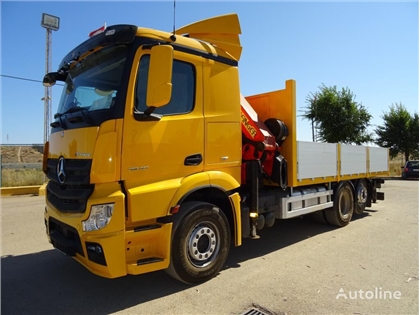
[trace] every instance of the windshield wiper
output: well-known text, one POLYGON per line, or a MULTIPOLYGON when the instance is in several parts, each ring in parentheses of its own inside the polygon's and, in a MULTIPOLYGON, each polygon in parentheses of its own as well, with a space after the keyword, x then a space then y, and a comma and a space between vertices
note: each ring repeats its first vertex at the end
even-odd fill
POLYGON ((61 119, 64 115, 72 113, 81 112, 82 116, 78 116, 72 117, 67 118, 67 121, 73 123, 85 121, 89 123, 90 121, 89 117, 85 116, 85 112, 88 112, 88 109, 78 106, 73 106, 66 111, 62 113, 57 113, 54 115, 54 119, 59 118, 60 122, 54 122, 55 126, 52 127, 55 127, 59 125, 62 125, 62 121, 61 119))
POLYGON ((85 110, 85 108, 78 106, 72 106, 72 107, 65 111, 66 112, 60 113, 56 113, 54 116, 54 118, 59 118, 67 114, 76 112, 80 111, 85 110))

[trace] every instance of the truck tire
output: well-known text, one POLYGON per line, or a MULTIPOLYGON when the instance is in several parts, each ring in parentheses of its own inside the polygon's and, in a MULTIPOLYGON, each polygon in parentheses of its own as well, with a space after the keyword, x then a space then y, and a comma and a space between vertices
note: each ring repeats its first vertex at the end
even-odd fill
POLYGON ((329 224, 334 225, 340 227, 346 226, 351 220, 354 210, 355 206, 353 189, 351 185, 347 182, 341 182, 338 186, 334 193, 333 206, 332 208, 324 210, 326 219, 329 224))
POLYGON ((355 201, 356 201, 355 213, 358 214, 362 214, 364 211, 366 207, 368 196, 368 190, 367 183, 365 179, 361 179, 357 182, 356 186, 356 190, 355 191, 356 197, 355 201))
POLYGON ((176 279, 188 284, 194 284, 204 282, 214 277, 222 268, 227 258, 230 245, 230 232, 228 220, 223 212, 213 204, 201 202, 194 202, 191 213, 187 214, 175 229, 172 240, 171 255, 171 260, 170 265, 166 272, 176 279))
POLYGON ((318 210, 320 211, 313 212, 311 215, 312 219, 316 222, 320 223, 325 224, 327 223, 325 219, 324 210, 318 210))

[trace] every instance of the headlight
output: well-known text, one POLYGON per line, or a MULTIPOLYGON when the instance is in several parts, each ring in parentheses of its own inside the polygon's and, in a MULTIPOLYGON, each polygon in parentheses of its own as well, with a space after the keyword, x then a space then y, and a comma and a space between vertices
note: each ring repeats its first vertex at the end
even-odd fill
POLYGON ((113 202, 112 204, 94 205, 91 208, 90 215, 87 221, 82 221, 83 231, 87 232, 88 231, 92 231, 102 229, 108 225, 112 217, 114 206, 113 202))

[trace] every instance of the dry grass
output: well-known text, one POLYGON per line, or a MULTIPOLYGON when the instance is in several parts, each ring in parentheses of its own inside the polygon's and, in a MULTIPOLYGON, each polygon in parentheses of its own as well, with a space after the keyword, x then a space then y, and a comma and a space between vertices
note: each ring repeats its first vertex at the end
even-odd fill
POLYGON ((42 185, 44 182, 44 173, 39 169, 2 169, 2 178, 1 176, 2 183, 2 187, 16 187, 21 186, 42 185))

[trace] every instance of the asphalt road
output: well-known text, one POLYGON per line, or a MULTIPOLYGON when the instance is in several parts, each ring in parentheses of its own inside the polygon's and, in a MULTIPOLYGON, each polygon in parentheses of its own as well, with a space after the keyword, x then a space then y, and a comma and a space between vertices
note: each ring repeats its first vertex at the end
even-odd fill
POLYGON ((376 204, 362 215, 356 216, 346 228, 335 228, 314 222, 307 218, 278 221, 273 228, 261 231, 261 240, 246 240, 241 248, 232 248, 225 269, 215 278, 203 284, 191 287, 173 280, 163 271, 137 276, 131 276, 110 280, 93 275, 76 262, 53 249, 46 239, 43 221, 44 197, 32 196, 5 197, 1 199, 2 208, 1 315, 94 314, 240 314, 255 306, 272 314, 419 314, 419 308, 419 226, 419 188, 418 181, 401 181, 395 180, 386 182, 383 188, 386 200, 376 204))

